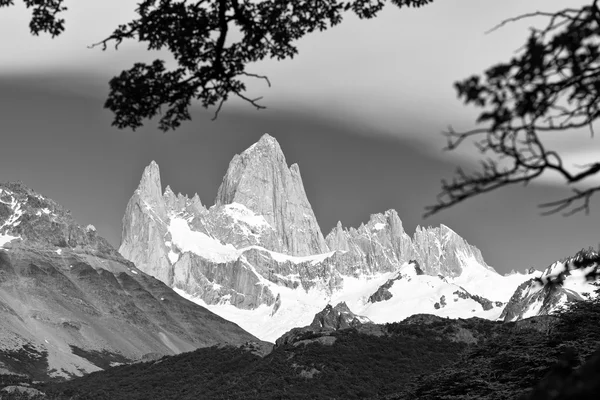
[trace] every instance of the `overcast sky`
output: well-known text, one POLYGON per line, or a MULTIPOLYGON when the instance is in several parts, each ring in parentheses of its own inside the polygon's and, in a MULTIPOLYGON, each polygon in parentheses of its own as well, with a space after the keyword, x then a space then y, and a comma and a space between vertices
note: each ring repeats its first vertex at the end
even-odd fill
MULTIPOLYGON (((433 202, 442 178, 449 178, 456 166, 473 160, 470 151, 454 154, 441 151, 446 141, 439 133, 449 124, 463 130, 472 127, 476 112, 463 106, 456 98, 452 83, 509 58, 526 38, 527 28, 537 20, 515 23, 489 35, 483 33, 503 19, 526 12, 576 5, 583 2, 562 0, 439 0, 427 7, 400 11, 389 5, 377 19, 362 22, 350 16, 341 25, 326 32, 312 34, 299 43, 299 56, 284 62, 267 61, 254 66, 251 71, 269 75, 273 85, 269 90, 261 81, 251 85, 250 97, 263 96, 268 109, 259 111, 240 103, 227 104, 215 123, 204 110, 193 111, 193 120, 174 133, 161 134, 153 121, 137 132, 120 131, 110 126, 111 114, 102 108, 110 78, 136 61, 149 61, 156 57, 133 43, 122 46, 119 51, 86 48, 132 17, 136 0, 68 1, 67 31, 57 39, 31 36, 28 31, 28 15, 23 6, 0 9, 0 181, 20 181, 69 208, 81 224, 94 224, 102 234, 118 247, 123 213, 146 165, 155 159, 161 167, 163 187, 169 184, 175 192, 198 193, 204 204, 211 206, 230 159, 268 132, 279 140, 289 164, 298 162, 308 195, 325 235, 340 220, 351 227, 367 221, 370 214, 396 208, 410 235, 417 225, 446 224, 482 250, 485 260, 501 272, 544 266, 583 247, 598 246, 600 203, 596 198, 591 214, 565 218, 560 215, 541 217, 535 205, 569 194, 550 177, 541 185, 508 188, 476 198, 424 221, 424 206, 433 202)), ((574 132, 567 143, 558 136, 551 139, 553 145, 568 151, 570 162, 580 164, 599 157, 600 143, 585 132, 574 132)))

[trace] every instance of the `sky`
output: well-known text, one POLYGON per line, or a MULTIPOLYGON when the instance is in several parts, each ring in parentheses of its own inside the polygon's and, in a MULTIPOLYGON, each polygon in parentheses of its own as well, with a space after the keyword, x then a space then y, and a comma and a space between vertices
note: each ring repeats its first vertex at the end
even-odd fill
MULTIPOLYGON (((309 199, 325 236, 339 220, 346 226, 358 226, 374 213, 396 208, 409 235, 418 226, 446 224, 482 251, 485 261, 501 273, 533 267, 540 269, 587 246, 598 247, 600 240, 600 200, 592 200, 592 212, 566 218, 560 215, 540 216, 537 205, 570 194, 554 177, 548 176, 539 184, 509 187, 467 201, 427 219, 423 219, 424 207, 435 202, 442 178, 450 178, 458 165, 468 166, 475 160, 473 151, 444 152, 445 140, 440 134, 449 124, 459 129, 472 128, 477 113, 457 100, 452 84, 509 57, 525 40, 530 25, 540 23, 539 19, 516 23, 489 34, 484 33, 502 20, 526 12, 555 9, 582 3, 568 0, 440 0, 420 9, 399 10, 389 5, 375 20, 363 21, 349 16, 339 27, 309 35, 298 42, 299 53, 293 60, 260 62, 248 71, 269 75, 271 88, 258 81, 249 86, 251 97, 263 96, 267 109, 258 111, 240 102, 226 103, 217 121, 211 121, 212 111, 193 109, 192 120, 173 132, 161 133, 153 120, 136 132, 110 127, 111 113, 101 107, 108 93, 108 80, 136 61, 148 61, 169 55, 150 53, 137 43, 124 43, 118 51, 87 48, 133 17, 136 0, 68 1, 66 33, 57 38, 31 36, 28 30, 28 14, 22 5, 0 10, 0 134, 0 181, 20 181, 69 209, 81 225, 91 224, 116 247, 120 241, 121 221, 128 200, 138 184, 144 167, 154 160, 160 165, 163 185, 190 196, 197 192, 205 205, 211 206, 231 158, 268 132, 279 141, 290 165, 298 162, 309 199)), ((567 153, 567 163, 584 163, 599 157, 600 141, 590 138, 589 132, 572 132, 566 141, 562 136, 548 138, 550 145, 567 153)))

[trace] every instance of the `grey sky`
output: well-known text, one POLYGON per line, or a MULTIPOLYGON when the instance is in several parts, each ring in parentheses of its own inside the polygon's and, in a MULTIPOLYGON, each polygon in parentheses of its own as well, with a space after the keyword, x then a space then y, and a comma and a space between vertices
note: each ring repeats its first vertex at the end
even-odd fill
MULTIPOLYGON (((410 235, 416 225, 445 223, 481 249, 486 260, 501 272, 533 266, 542 268, 549 262, 600 241, 598 226, 598 200, 590 217, 538 217, 536 204, 567 193, 551 185, 510 188, 475 199, 423 222, 423 207, 433 201, 441 178, 449 177, 457 164, 471 157, 471 153, 450 154, 440 152, 445 143, 439 132, 450 123, 458 128, 471 128, 475 113, 456 100, 452 83, 509 57, 523 41, 531 21, 511 25, 487 36, 483 33, 504 18, 526 12, 575 4, 571 1, 440 0, 425 8, 401 11, 388 6, 380 18, 370 21, 348 20, 332 30, 307 37, 299 45, 300 55, 286 62, 264 62, 254 67, 255 72, 268 74, 274 86, 269 90, 261 81, 251 85, 252 95, 263 95, 268 109, 258 112, 244 104, 227 104, 217 122, 210 122, 210 114, 200 111, 180 131, 164 134, 157 132, 153 122, 139 132, 119 131, 110 127, 110 114, 102 108, 109 78, 135 61, 154 59, 139 46, 129 43, 116 52, 85 48, 131 17, 136 1, 126 0, 68 1, 67 32, 56 40, 29 35, 27 14, 17 8, 0 11, 0 33, 5 40, 0 41, 0 119, 1 123, 0 180, 19 180, 70 208, 81 224, 92 223, 117 246, 122 215, 144 167, 154 158, 162 168, 163 184, 190 195, 197 191, 205 204, 211 205, 229 160, 267 131, 279 140, 290 164, 298 161, 309 197, 325 235, 338 220, 355 227, 370 214, 396 208, 410 235)), ((559 148, 568 148, 574 163, 598 156, 599 143, 583 131, 568 143, 553 139, 559 148)))

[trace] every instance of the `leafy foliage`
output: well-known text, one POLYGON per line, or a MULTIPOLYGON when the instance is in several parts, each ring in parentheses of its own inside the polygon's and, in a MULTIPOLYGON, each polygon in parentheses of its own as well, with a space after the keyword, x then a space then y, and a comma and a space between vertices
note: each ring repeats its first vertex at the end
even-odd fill
POLYGON ((600 325, 600 298, 597 297, 588 301, 574 303, 560 313, 560 318, 551 343, 566 347, 565 353, 558 363, 553 367, 548 375, 537 385, 529 397, 529 400, 542 400, 593 399, 597 398, 600 387, 598 376, 600 369, 600 351, 597 347, 600 337, 598 332, 600 325), (581 367, 581 363, 587 360, 581 367))
MULTIPOLYGON (((13 350, 0 349, 0 364, 15 372, 15 373, 22 374, 35 379, 43 379, 47 377, 48 365, 48 352, 45 350, 37 348, 29 344, 25 344, 21 348, 13 350)), ((7 378, 4 375, 2 381, 7 378)))
MULTIPOLYGON (((450 400, 483 399, 508 399, 529 398, 537 400, 555 398, 549 394, 563 392, 572 393, 570 383, 574 380, 569 376, 590 357, 600 342, 600 299, 588 301, 575 302, 556 316, 539 317, 517 322, 505 323, 487 334, 485 339, 462 355, 460 360, 431 374, 421 375, 402 391, 384 398, 389 399, 443 399, 450 400), (532 392, 532 388, 539 383, 539 386, 532 392)), ((584 382, 578 390, 589 390, 589 386, 595 384, 596 375, 593 381, 584 382)), ((561 399, 585 397, 556 397, 561 399)), ((589 370, 585 376, 591 380, 589 370)))
MULTIPOLYGON (((178 66, 168 71, 164 61, 158 59, 149 64, 138 63, 110 81, 110 94, 104 106, 115 113, 114 125, 120 128, 137 128, 143 125, 142 120, 161 114, 159 128, 164 131, 178 127, 182 121, 190 119, 189 108, 194 99, 205 107, 216 106, 215 119, 224 103, 233 94, 259 109, 264 107, 257 102, 261 99, 246 96, 246 78, 264 79, 270 86, 268 77, 247 71, 247 65, 268 58, 281 60, 293 57, 298 52, 295 42, 311 32, 325 30, 340 23, 345 12, 351 11, 360 18, 374 18, 386 3, 382 0, 370 0, 301 2, 293 0, 276 1, 223 0, 185 2, 168 0, 144 0, 136 10, 138 17, 129 23, 120 26, 107 38, 99 43, 105 48, 110 41, 117 47, 125 39, 135 39, 146 44, 149 50, 167 49, 174 57, 178 66), (232 37, 232 31, 240 31, 241 37, 232 37), (166 109, 164 114, 160 111, 164 105, 166 109)), ((433 0, 391 0, 398 7, 419 7, 433 0)))
MULTIPOLYGON (((67 7, 63 6, 64 0, 24 0, 26 7, 32 9, 32 17, 29 25, 31 33, 37 36, 42 32, 49 33, 53 38, 61 34, 65 29, 65 20, 59 17, 60 13, 67 10, 67 7)), ((0 0, 0 8, 14 5, 14 0, 0 0)))
POLYGON ((543 399, 594 398, 592 389, 598 388, 597 372, 600 367, 600 351, 595 351, 600 339, 600 298, 574 303, 556 315, 505 323, 476 318, 452 320, 428 315, 416 315, 400 323, 388 324, 371 331, 371 335, 362 333, 360 327, 327 333, 308 332, 293 342, 280 346, 263 358, 242 348, 226 347, 207 348, 154 361, 111 368, 66 382, 53 382, 32 385, 54 399, 186 399, 199 398, 226 399, 230 398, 261 399, 291 398, 298 399, 443 399, 447 400, 486 399, 543 399))
MULTIPOLYGON (((268 77, 247 71, 247 65, 268 58, 280 60, 294 57, 298 52, 295 42, 311 32, 323 31, 340 23, 345 12, 351 12, 363 19, 375 18, 385 5, 386 0, 323 0, 319 1, 271 0, 200 0, 192 1, 170 0, 142 0, 136 9, 137 17, 117 27, 110 36, 92 46, 101 45, 105 50, 110 42, 117 48, 124 40, 133 39, 146 44, 149 50, 168 50, 178 65, 172 69, 167 68, 164 60, 157 59, 148 64, 139 62, 110 80, 110 92, 104 106, 114 112, 113 126, 136 129, 142 126, 144 121, 160 114, 159 128, 164 131, 177 128, 182 121, 190 120, 189 108, 194 100, 206 108, 216 105, 215 119, 223 104, 232 95, 243 99, 258 109, 266 108, 257 102, 261 99, 246 96, 246 78, 264 79, 270 87, 268 77)), ((58 15, 66 10, 62 0, 24 0, 27 7, 33 9, 30 30, 35 35, 45 31, 54 37, 63 33, 65 21, 58 15)), ((434 0, 389 0, 397 8, 425 6, 434 0)), ((0 8, 14 5, 14 0, 0 0, 0 8)))
MULTIPOLYGON (((442 190, 435 205, 427 207, 427 216, 474 196, 514 183, 528 183, 546 172, 558 173, 568 185, 586 182, 600 171, 600 161, 583 166, 581 171, 575 172, 565 166, 559 153, 546 147, 542 135, 559 132, 569 133, 576 129, 589 128, 593 136, 593 124, 600 115, 600 84, 598 78, 600 70, 600 11, 597 0, 593 0, 589 5, 578 8, 568 8, 555 12, 537 12, 520 16, 503 22, 497 28, 509 22, 536 16, 548 17, 549 23, 543 29, 533 28, 527 41, 518 54, 509 61, 497 64, 486 70, 483 76, 476 75, 455 83, 457 94, 465 103, 482 109, 476 122, 486 127, 459 133, 451 128, 446 133, 449 151, 455 149, 466 140, 472 140, 486 158, 481 161, 482 170, 469 174, 459 168, 452 182, 442 181, 442 190)), ((574 195, 560 200, 542 204, 548 214, 566 210, 566 215, 589 210, 590 199, 600 186, 592 186, 584 189, 573 189, 574 195)))
MULTIPOLYGON (((323 345, 317 340, 307 344, 287 344, 276 349, 264 358, 238 348, 227 347, 223 348, 213 347, 162 359, 154 362, 118 367, 67 382, 44 385, 41 389, 53 399, 73 398, 100 399, 193 399, 197 398, 224 399, 230 398, 261 399, 293 398, 298 399, 347 399, 371 397, 398 391, 417 374, 433 370, 455 358, 467 347, 465 343, 451 340, 443 331, 442 324, 434 328, 426 325, 407 325, 393 324, 384 329, 387 333, 381 336, 363 334, 353 328, 332 333, 336 341, 331 345, 323 345)), ((319 335, 309 334, 299 340, 318 339, 319 335)))

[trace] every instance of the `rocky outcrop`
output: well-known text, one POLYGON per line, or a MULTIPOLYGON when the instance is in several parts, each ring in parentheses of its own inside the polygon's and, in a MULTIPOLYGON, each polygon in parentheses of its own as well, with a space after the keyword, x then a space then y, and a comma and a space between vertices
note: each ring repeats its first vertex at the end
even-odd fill
POLYGON ((333 307, 329 304, 320 312, 316 314, 314 319, 310 326, 313 329, 334 330, 345 329, 371 322, 368 318, 356 315, 349 309, 345 302, 342 302, 333 307))
POLYGON ((266 133, 258 142, 239 155, 234 156, 218 191, 215 206, 222 206, 235 203, 240 204, 264 218, 269 225, 276 231, 279 241, 272 243, 263 243, 264 248, 296 256, 304 256, 325 253, 328 249, 304 189, 298 165, 294 164, 288 168, 285 157, 277 141, 266 133))
POLYGON ((0 371, 24 374, 34 379, 65 378, 105 368, 112 365, 142 359, 149 354, 167 355, 223 343, 239 345, 247 341, 259 341, 238 326, 183 298, 162 282, 144 273, 133 264, 125 259, 90 227, 79 226, 64 208, 20 184, 1 184, 0 189, 0 202, 3 206, 0 216, 0 371))
MULTIPOLYGON (((497 301, 492 301, 481 296, 474 294, 469 293, 466 289, 461 287, 456 291, 452 293, 456 296, 455 298, 465 299, 469 299, 473 300, 481 305, 482 309, 486 311, 491 309, 495 307, 500 307, 504 306, 504 303, 497 301)), ((440 303, 444 306, 445 304, 440 303)))
POLYGON ((351 328, 358 328, 365 324, 373 324, 368 318, 354 314, 348 307, 345 302, 341 302, 334 307, 329 304, 321 311, 315 315, 312 323, 306 327, 294 328, 276 340, 276 347, 298 342, 308 338, 313 339, 316 337, 322 337, 334 331, 351 328))
MULTIPOLYGON (((0 392, 4 392, 6 395, 10 395, 10 398, 29 399, 29 398, 36 399, 43 399, 47 398, 45 394, 37 389, 21 385, 10 385, 12 386, 7 386, 1 389, 0 392)), ((0 398, 2 398, 1 393, 0 398)))
POLYGON ((94 226, 83 227, 76 224, 69 211, 52 200, 38 194, 21 183, 0 183, 0 236, 13 237, 18 241, 27 241, 32 246, 37 246, 43 248, 47 246, 55 247, 60 249, 67 248, 100 254, 106 257, 120 257, 113 247, 103 238, 97 235, 94 226))
MULTIPOLYGON (((393 286, 394 282, 403 278, 403 274, 399 272, 396 276, 390 279, 380 286, 377 291, 370 296, 368 300, 371 303, 386 301, 392 298, 393 296, 389 289, 393 286)), ((420 268, 419 264, 414 260, 408 262, 413 266, 416 276, 425 274, 420 268)))

